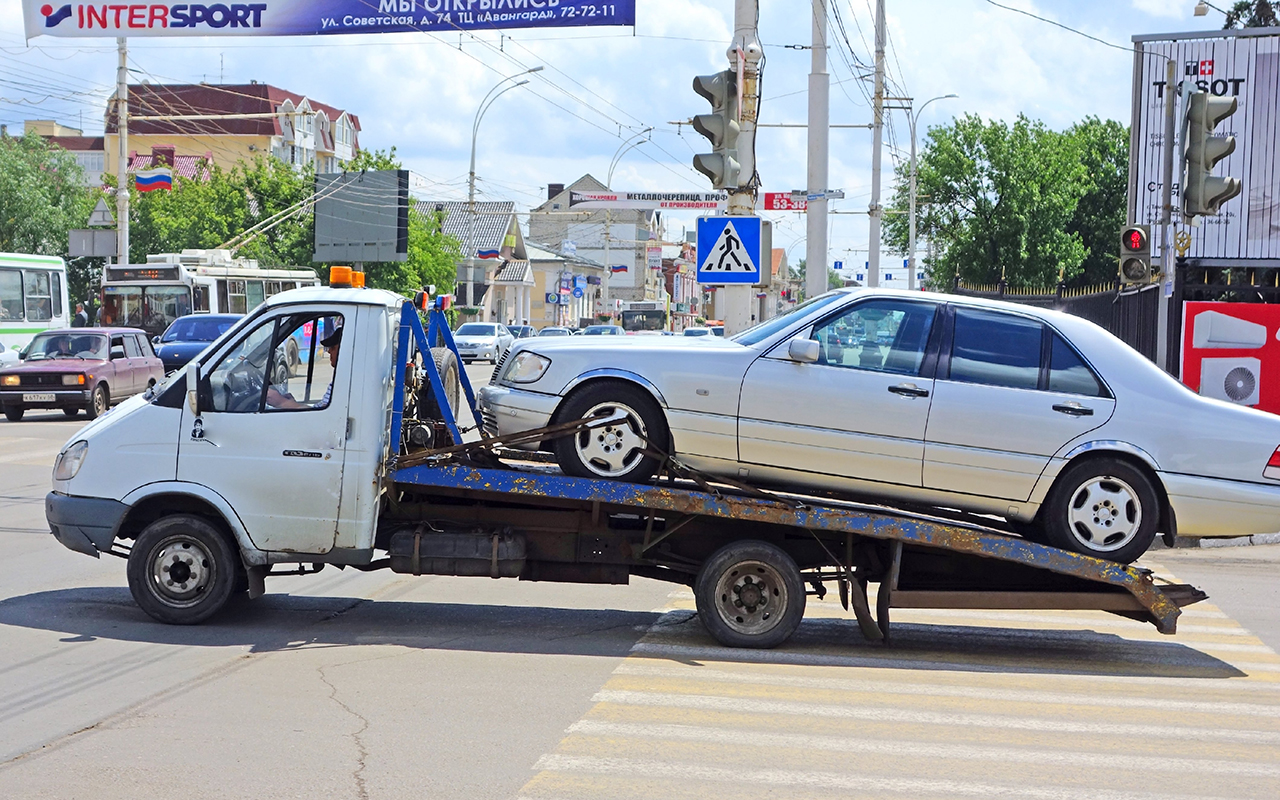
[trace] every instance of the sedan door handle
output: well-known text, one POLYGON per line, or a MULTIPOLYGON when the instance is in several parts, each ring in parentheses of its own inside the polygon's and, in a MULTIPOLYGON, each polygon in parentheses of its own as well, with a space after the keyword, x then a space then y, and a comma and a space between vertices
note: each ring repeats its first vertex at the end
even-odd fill
POLYGON ((1071 416, 1079 417, 1086 416, 1091 416, 1094 412, 1092 408, 1085 407, 1075 402, 1063 403, 1052 405, 1053 410, 1071 416))
POLYGON ((902 396, 911 397, 929 397, 929 391, 918 387, 913 384, 899 384, 888 387, 888 391, 902 396))

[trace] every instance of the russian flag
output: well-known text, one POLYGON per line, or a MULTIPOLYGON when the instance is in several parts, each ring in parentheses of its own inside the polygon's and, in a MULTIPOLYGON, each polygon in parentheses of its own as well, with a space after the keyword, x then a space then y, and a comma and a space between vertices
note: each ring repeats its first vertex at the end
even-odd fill
POLYGON ((135 186, 139 192, 146 192, 158 190, 172 190, 172 177, 171 170, 166 167, 152 169, 135 172, 135 186))
POLYGON ((498 259, 500 256, 500 251, 497 249, 477 249, 477 257, 481 259, 498 259))
POLYGON ((628 272, 628 267, 625 265, 614 265, 610 267, 611 273, 619 273, 628 272))

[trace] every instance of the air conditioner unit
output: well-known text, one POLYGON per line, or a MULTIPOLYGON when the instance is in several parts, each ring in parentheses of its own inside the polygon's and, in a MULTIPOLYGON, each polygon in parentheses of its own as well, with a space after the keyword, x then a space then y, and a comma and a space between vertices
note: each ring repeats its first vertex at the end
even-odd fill
POLYGON ((1261 360, 1254 358, 1206 358, 1201 361, 1200 395, 1246 406, 1253 406, 1259 404, 1259 393, 1261 370, 1261 360))
POLYGON ((1267 331, 1265 326, 1213 311, 1206 311, 1195 315, 1193 323, 1193 347, 1199 349, 1255 349, 1266 345, 1267 331))

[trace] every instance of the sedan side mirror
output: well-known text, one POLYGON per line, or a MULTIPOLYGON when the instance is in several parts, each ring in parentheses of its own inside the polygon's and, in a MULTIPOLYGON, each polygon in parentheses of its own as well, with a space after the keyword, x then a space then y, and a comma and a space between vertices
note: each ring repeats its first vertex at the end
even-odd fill
POLYGON ((126 358, 125 350, 123 346, 113 346, 110 350, 110 359, 115 360, 126 358))
POLYGON ((818 361, 820 353, 820 346, 818 341, 811 339, 792 339, 788 348, 788 355, 791 360, 801 363, 813 363, 818 361))
POLYGON ((160 345, 161 341, 160 337, 161 336, 157 335, 152 337, 151 342, 155 346, 160 345))

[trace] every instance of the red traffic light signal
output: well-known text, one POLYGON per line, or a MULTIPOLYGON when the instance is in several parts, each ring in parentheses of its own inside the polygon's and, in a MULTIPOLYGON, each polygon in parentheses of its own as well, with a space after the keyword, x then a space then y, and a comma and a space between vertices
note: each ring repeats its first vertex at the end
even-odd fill
POLYGON ((1124 231, 1122 238, 1122 246, 1130 252, 1140 253, 1149 251, 1149 246, 1148 235, 1142 228, 1134 227, 1130 227, 1124 231))

